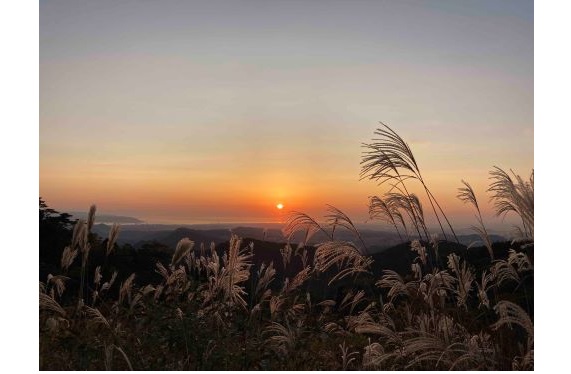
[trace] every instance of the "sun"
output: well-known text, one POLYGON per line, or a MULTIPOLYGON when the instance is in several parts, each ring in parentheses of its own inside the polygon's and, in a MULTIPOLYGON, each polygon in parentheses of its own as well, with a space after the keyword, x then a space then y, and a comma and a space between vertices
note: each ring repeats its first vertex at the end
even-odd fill
POLYGON ((284 207, 285 206, 281 203, 278 203, 276 206, 277 209, 282 210, 284 207))

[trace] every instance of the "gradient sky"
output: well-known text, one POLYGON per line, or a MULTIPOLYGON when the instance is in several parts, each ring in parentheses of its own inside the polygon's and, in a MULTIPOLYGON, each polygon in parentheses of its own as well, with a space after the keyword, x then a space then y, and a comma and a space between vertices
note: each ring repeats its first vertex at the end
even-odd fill
POLYGON ((49 1, 40 1, 40 193, 50 206, 61 211, 84 211, 94 202, 100 212, 132 215, 150 222, 277 221, 283 218, 274 206, 281 201, 287 210, 300 210, 320 217, 328 203, 337 206, 359 222, 366 220, 368 196, 385 192, 372 181, 359 181, 361 143, 370 141, 380 120, 388 124, 409 142, 429 186, 453 221, 461 225, 474 224, 472 209, 455 199, 461 178, 471 183, 484 209, 486 223, 495 224, 487 195, 488 173, 494 164, 528 177, 533 167, 533 1, 524 1, 207 1, 49 1))

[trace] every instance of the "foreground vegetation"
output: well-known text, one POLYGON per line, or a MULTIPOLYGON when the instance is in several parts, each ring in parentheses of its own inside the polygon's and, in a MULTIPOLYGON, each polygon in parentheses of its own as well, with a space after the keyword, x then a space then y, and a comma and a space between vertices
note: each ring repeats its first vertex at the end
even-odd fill
POLYGON ((59 266, 39 281, 40 370, 336 370, 341 369, 392 370, 478 370, 533 369, 533 173, 528 182, 494 167, 490 189, 498 214, 517 214, 523 222, 507 254, 491 243, 473 189, 464 180, 457 197, 473 206, 478 224, 474 226, 488 255, 474 262, 456 241, 454 229, 423 178, 408 145, 387 126, 375 132, 380 138, 365 146, 361 175, 389 185, 387 194, 370 199, 370 217, 390 223, 407 244, 404 250, 414 255, 407 272, 390 270, 373 260, 350 218, 331 205, 322 223, 300 212, 293 212, 284 230, 288 237, 303 231, 304 242, 283 244, 277 261, 265 261, 253 244, 231 234, 228 245, 217 247, 182 239, 172 253, 155 256, 153 277, 124 272, 119 265, 121 248, 115 244, 120 230, 116 224, 105 241, 91 234, 96 212, 92 206, 87 221, 70 222, 68 217, 40 206, 40 227, 70 233, 64 251, 41 249, 41 256, 52 260, 56 252, 59 266), (412 183, 419 183, 440 225, 441 237, 429 232, 419 197, 409 191, 412 183), (325 233, 330 240, 314 247, 304 245, 315 232, 325 233), (350 230, 355 236, 353 243, 335 240, 338 230, 350 230))

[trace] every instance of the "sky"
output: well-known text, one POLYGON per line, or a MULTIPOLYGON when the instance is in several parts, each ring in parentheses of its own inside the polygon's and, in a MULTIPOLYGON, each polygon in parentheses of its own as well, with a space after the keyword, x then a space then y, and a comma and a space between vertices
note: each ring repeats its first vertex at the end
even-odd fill
POLYGON ((49 1, 40 1, 40 61, 39 191, 49 206, 61 211, 85 211, 94 203, 100 212, 135 216, 149 222, 281 222, 288 210, 302 211, 318 217, 324 215, 326 204, 334 205, 359 222, 366 220, 368 195, 382 195, 387 188, 359 178, 362 144, 370 141, 381 120, 400 134, 411 146, 427 184, 453 222, 461 226, 475 224, 472 209, 455 198, 463 178, 473 186, 489 225, 500 225, 488 200, 489 171, 495 165, 528 177, 534 166, 533 1, 208 1, 49 1), (277 202, 285 205, 281 212, 276 207, 277 202))

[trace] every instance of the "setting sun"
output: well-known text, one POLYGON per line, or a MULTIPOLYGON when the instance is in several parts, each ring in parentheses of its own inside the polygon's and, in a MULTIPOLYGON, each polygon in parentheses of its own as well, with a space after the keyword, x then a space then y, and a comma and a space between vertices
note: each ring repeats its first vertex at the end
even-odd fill
MULTIPOLYGON (((210 370, 214 371, 341 370, 534 370, 534 164, 545 167, 547 158, 534 157, 534 144, 551 145, 554 116, 536 116, 535 105, 556 96, 535 84, 538 72, 566 72, 545 63, 538 69, 534 52, 564 40, 563 33, 535 33, 535 23, 566 20, 565 1, 551 7, 540 0, 388 0, 320 1, 132 1, 9 1, 18 48, 33 64, 18 64, 7 89, 22 92, 8 118, 24 119, 5 156, 24 146, 26 156, 11 165, 19 186, 2 194, 10 199, 10 216, 35 222, 25 235, 33 238, 24 283, 33 282, 33 303, 13 326, 14 334, 32 335, 35 345, 30 360, 13 360, 12 366, 34 370, 210 370), (32 321, 31 327, 23 332, 18 321, 32 321), (140 340, 142 327, 150 329, 140 340)), ((543 214, 541 244, 565 239, 556 215, 543 214)), ((557 349, 550 349, 550 366, 568 363, 557 349)), ((544 173, 543 183, 556 187, 556 176, 544 173)), ((544 290, 555 283, 539 275, 544 290)), ((544 197, 543 210, 558 213, 544 197)), ((547 312, 538 318, 543 332, 547 312)), ((565 300, 553 293, 550 303, 565 300)), ((28 292, 14 287, 14 296, 28 292)), ((9 236, 16 243, 23 233, 9 236)))

